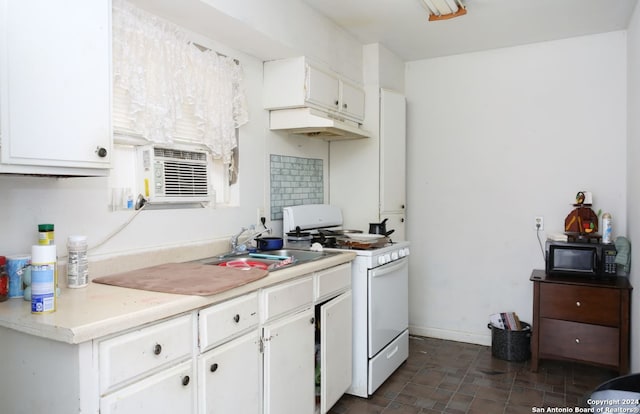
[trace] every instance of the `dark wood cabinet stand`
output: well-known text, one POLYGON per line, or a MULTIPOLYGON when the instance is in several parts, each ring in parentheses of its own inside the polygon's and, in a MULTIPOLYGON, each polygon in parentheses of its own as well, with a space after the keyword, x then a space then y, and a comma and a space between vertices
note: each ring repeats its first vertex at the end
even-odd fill
POLYGON ((543 270, 534 270, 530 278, 534 285, 533 294, 533 329, 531 341, 531 369, 536 373, 541 359, 570 360, 616 369, 622 376, 629 371, 630 310, 631 286, 627 277, 619 277, 608 279, 591 279, 587 278, 550 276, 543 270))

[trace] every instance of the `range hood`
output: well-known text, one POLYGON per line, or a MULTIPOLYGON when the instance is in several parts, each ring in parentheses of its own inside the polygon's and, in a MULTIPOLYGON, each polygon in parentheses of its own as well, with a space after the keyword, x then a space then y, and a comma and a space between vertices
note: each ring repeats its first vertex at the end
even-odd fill
POLYGON ((293 134, 301 134, 316 138, 327 140, 340 140, 369 138, 369 132, 360 128, 358 124, 352 121, 336 119, 327 113, 311 108, 306 107, 304 108, 284 109, 274 110, 270 111, 270 130, 283 130, 293 134))

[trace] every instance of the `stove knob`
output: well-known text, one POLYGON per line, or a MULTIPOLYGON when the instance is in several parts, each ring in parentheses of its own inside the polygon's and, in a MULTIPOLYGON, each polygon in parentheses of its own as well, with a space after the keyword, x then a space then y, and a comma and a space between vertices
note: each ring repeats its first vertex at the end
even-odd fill
POLYGON ((384 265, 386 262, 384 256, 385 255, 382 255, 378 257, 377 261, 379 265, 384 265))
POLYGON ((388 253, 387 252, 384 256, 385 258, 385 262, 387 262, 387 263, 391 261, 391 255, 388 253))
POLYGON ((405 251, 404 249, 400 249, 398 252, 398 256, 401 258, 405 257, 405 251))
POLYGON ((398 260, 399 256, 399 253, 396 251, 395 251, 391 253, 391 260, 398 260))
POLYGON ((404 251, 405 256, 409 256, 410 255, 410 251, 409 247, 407 247, 403 249, 404 251))

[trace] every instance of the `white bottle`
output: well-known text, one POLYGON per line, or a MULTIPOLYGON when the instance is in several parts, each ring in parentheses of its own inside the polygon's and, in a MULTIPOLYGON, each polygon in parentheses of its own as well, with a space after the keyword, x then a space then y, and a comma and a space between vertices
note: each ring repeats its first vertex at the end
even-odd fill
POLYGON ((32 314, 43 314, 56 311, 56 299, 57 272, 56 245, 32 245, 31 264, 31 310, 32 314))
POLYGON ((86 236, 73 235, 68 237, 67 244, 68 253, 67 274, 67 286, 70 288, 80 288, 88 285, 88 259, 87 254, 88 246, 86 236))
POLYGON ((604 213, 602 217, 602 243, 605 244, 611 244, 612 242, 612 222, 611 215, 608 213, 604 213))

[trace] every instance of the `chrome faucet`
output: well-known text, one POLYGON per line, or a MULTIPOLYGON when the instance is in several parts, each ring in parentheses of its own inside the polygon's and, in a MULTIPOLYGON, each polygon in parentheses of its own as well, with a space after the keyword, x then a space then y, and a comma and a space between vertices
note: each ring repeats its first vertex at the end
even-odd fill
POLYGON ((255 225, 252 225, 247 228, 243 226, 240 231, 236 234, 232 236, 230 241, 231 245, 231 254, 238 254, 246 251, 248 243, 254 240, 258 237, 265 233, 271 233, 271 229, 265 226, 265 230, 257 231, 256 233, 255 225), (248 238, 241 243, 239 243, 239 239, 241 235, 248 231, 254 232, 248 238))

